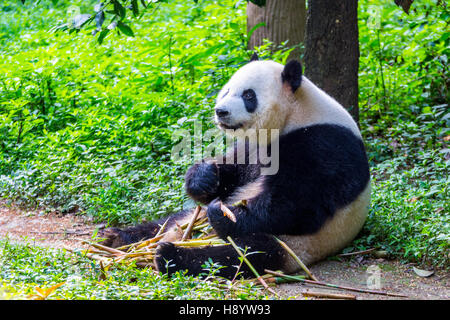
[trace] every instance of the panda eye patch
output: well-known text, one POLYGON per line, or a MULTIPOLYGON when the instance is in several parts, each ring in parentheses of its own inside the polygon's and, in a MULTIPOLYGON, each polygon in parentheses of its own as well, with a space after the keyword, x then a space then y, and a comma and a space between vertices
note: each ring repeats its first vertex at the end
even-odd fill
POLYGON ((255 94, 254 90, 250 89, 248 89, 244 91, 242 95, 242 98, 246 100, 252 100, 256 98, 256 94, 255 94))
POLYGON ((242 93, 242 97, 246 110, 250 113, 254 112, 257 108, 258 103, 257 99, 256 94, 253 89, 247 89, 242 93))

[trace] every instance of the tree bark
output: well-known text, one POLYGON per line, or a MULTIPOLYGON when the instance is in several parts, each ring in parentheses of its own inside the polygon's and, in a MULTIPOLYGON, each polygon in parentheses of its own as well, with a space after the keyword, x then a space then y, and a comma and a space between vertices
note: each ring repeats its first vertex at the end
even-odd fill
MULTIPOLYGON (((265 7, 260 7, 248 1, 247 10, 247 32, 249 32, 253 27, 262 22, 267 25, 260 27, 254 31, 248 43, 248 47, 251 51, 256 46, 261 46, 263 43, 263 39, 267 39, 272 42, 277 46, 283 42, 289 40, 287 44, 289 46, 297 45, 304 42, 306 23, 306 11, 305 0, 267 0, 265 7)), ((290 58, 300 59, 301 50, 298 47, 290 54, 290 58)))
POLYGON ((313 82, 343 105, 350 113, 358 123, 359 118, 358 99, 359 42, 358 37, 357 0, 309 0, 308 5, 308 11, 305 46, 305 75, 313 82))

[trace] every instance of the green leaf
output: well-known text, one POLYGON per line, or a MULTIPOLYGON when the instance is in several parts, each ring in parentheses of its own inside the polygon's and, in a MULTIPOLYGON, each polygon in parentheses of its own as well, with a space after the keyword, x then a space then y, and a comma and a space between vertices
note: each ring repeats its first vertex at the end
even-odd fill
POLYGON ((132 0, 131 3, 133 13, 135 17, 139 16, 139 7, 137 1, 138 0, 132 0))
POLYGON ((127 25, 121 21, 118 21, 117 27, 118 27, 121 32, 128 36, 133 37, 134 37, 134 34, 131 28, 127 25))
POLYGON ((113 0, 114 8, 114 12, 122 19, 124 19, 126 15, 126 11, 122 4, 117 0, 113 0))
POLYGON ((251 31, 250 29, 247 36, 247 39, 250 39, 252 35, 257 29, 261 27, 266 26, 266 23, 264 22, 263 22, 256 24, 252 29, 251 27, 251 31))
POLYGON ((101 31, 97 39, 98 43, 101 44, 102 44, 103 41, 106 36, 110 30, 109 29, 105 29, 101 31))

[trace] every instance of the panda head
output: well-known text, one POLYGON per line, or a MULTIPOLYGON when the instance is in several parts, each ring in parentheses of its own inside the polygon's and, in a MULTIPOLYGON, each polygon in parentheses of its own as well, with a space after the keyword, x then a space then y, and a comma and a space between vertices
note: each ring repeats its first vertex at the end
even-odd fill
POLYGON ((241 129, 245 130, 250 129, 283 129, 284 124, 289 114, 291 105, 295 104, 295 92, 300 87, 302 79, 302 68, 300 63, 294 60, 289 62, 284 66, 273 61, 261 61, 254 55, 251 61, 236 72, 218 94, 215 109, 215 121, 219 128, 233 135, 233 130, 226 129, 241 129))

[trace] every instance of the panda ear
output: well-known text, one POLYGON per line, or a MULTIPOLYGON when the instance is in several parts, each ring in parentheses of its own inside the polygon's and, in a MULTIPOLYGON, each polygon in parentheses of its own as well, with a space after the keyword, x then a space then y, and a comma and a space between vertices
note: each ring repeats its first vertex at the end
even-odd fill
POLYGON ((299 61, 295 60, 290 60, 285 66, 283 70, 281 75, 283 84, 284 82, 288 83, 293 93, 300 87, 302 78, 302 67, 299 61))
POLYGON ((250 62, 254 61, 258 61, 259 59, 259 58, 256 52, 254 52, 251 57, 250 60, 250 62))

